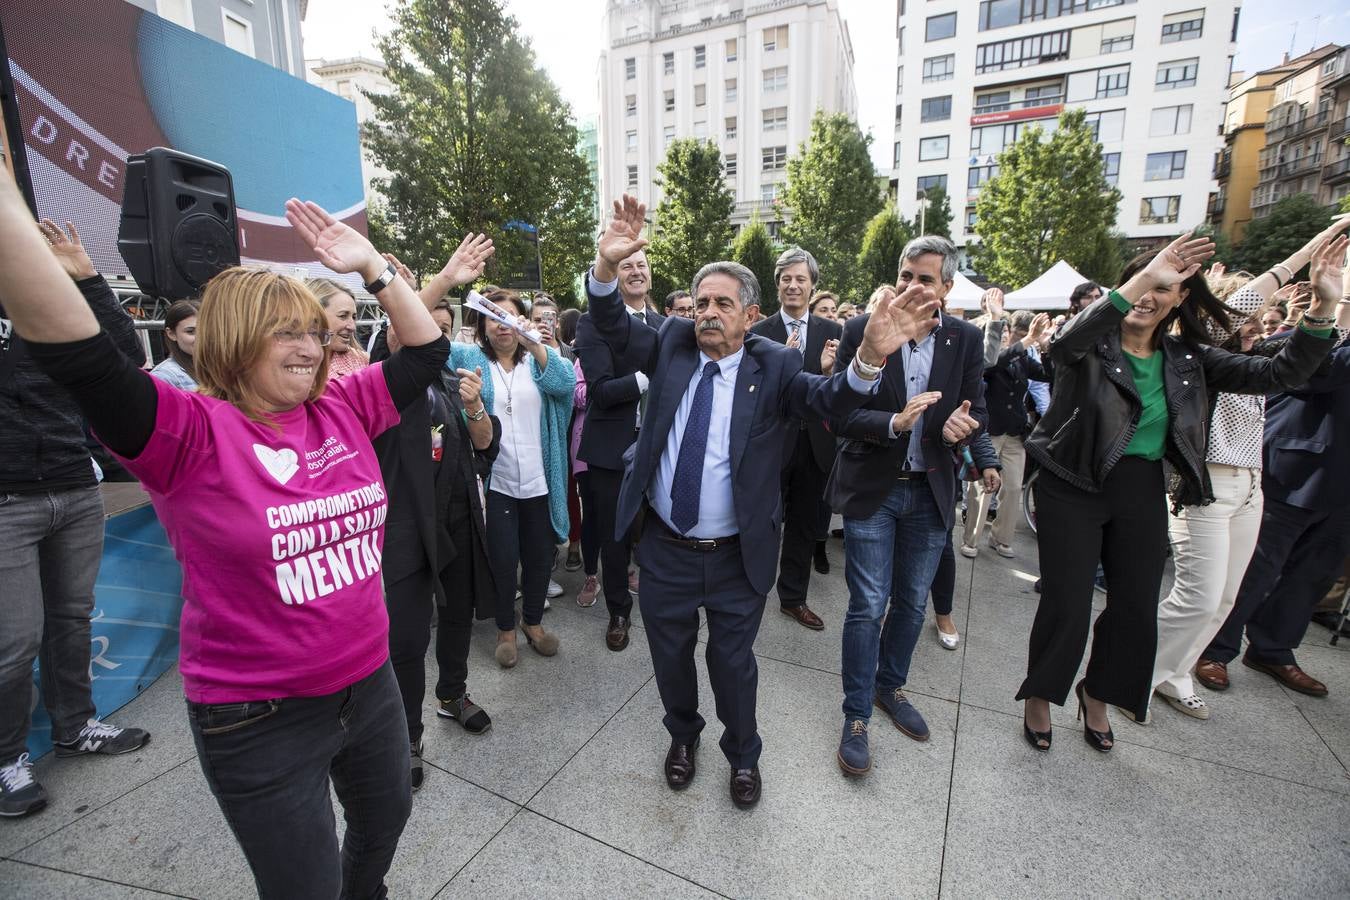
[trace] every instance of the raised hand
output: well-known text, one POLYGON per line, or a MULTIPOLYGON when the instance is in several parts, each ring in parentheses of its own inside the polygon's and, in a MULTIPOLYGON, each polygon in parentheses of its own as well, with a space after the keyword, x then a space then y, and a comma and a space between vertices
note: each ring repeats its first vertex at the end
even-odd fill
POLYGON ((477 367, 472 371, 463 368, 455 369, 459 379, 459 385, 458 390, 465 409, 471 412, 476 412, 482 388, 482 367, 477 367))
POLYGON ((998 288, 989 288, 982 294, 981 305, 985 308, 991 319, 998 320, 1004 318, 1004 292, 998 288))
POLYGON ((837 350, 839 342, 837 339, 828 339, 825 343, 821 354, 820 363, 822 375, 832 375, 837 356, 837 350))
POLYGON ((898 295, 889 289, 879 298, 865 328, 857 356, 861 362, 875 366, 882 366, 886 358, 906 343, 922 334, 941 304, 930 289, 916 282, 898 295))
POLYGON ((1311 258, 1310 277, 1313 291, 1317 299, 1317 307, 1312 311, 1312 315, 1325 316, 1334 315, 1337 303, 1341 299, 1346 271, 1345 259, 1347 249, 1350 245, 1350 238, 1345 233, 1333 238, 1326 238, 1314 251, 1311 258))
POLYGON ((39 229, 50 245, 53 255, 70 278, 77 281, 95 276, 97 272, 82 244, 74 222, 66 221, 65 226, 69 234, 52 220, 44 217, 39 223, 39 229))
POLYGON ((387 262, 375 249, 369 240, 345 224, 337 220, 316 203, 292 198, 286 202, 286 218, 301 238, 311 249, 320 263, 337 273, 359 273, 366 282, 374 281, 385 268, 387 262))
POLYGON ((1201 264, 1215 254, 1215 244, 1209 237, 1194 238, 1189 231, 1177 238, 1160 251, 1140 274, 1146 281, 1145 291, 1157 287, 1168 287, 1185 280, 1199 271, 1201 264))
POLYGON ((787 337, 786 346, 796 349, 800 346, 800 330, 795 330, 787 337))
POLYGON ((648 241, 640 235, 645 223, 646 206, 630 195, 626 194, 613 204, 613 215, 598 243, 598 257, 596 263, 596 276, 598 281, 609 282, 616 278, 618 263, 647 246, 648 241))
POLYGON ((1040 343, 1044 338, 1051 326, 1051 321, 1049 317, 1046 313, 1039 313, 1034 316, 1030 325, 1027 337, 1023 342, 1028 347, 1040 343))
POLYGON ((482 275, 488 259, 492 256, 495 250, 492 240, 482 233, 475 235, 471 233, 466 235, 440 272, 439 277, 448 281, 451 288, 471 283, 482 275))
POLYGON ((943 427, 942 432, 943 439, 949 444, 956 444, 975 433, 980 427, 978 421, 969 414, 971 402, 967 399, 950 415, 943 427))
POLYGON ((897 434, 911 431, 919 416, 927 409, 941 399, 942 393, 938 391, 922 392, 909 400, 903 410, 892 417, 892 430, 897 434))
POLYGON ((416 278, 412 272, 396 255, 387 252, 380 255, 388 262, 393 265, 398 275, 415 291, 419 289, 416 278))
POLYGON ((1217 279, 1223 277, 1226 273, 1226 266, 1221 262, 1216 262, 1211 265, 1206 274, 1208 279, 1217 279))

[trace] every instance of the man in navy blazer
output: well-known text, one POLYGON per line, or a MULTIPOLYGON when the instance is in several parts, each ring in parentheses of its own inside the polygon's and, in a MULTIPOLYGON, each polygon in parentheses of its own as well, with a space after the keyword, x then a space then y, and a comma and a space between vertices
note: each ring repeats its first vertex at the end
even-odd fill
POLYGON ((1330 354, 1329 363, 1306 386, 1271 397, 1266 406, 1262 487, 1264 502, 1258 542, 1239 589, 1233 610, 1200 659, 1195 674, 1210 689, 1228 688, 1227 666, 1240 649, 1244 626, 1249 643, 1242 663, 1272 676, 1290 689, 1313 696, 1326 696, 1326 685, 1303 671, 1294 657, 1318 602, 1334 582, 1350 549, 1350 480, 1345 477, 1344 464, 1350 451, 1350 345, 1343 345, 1330 354))
POLYGON ((705 265, 693 279, 696 319, 667 317, 659 333, 634 325, 617 294, 617 263, 647 243, 641 236, 646 207, 625 195, 600 241, 597 260, 587 279, 590 316, 598 335, 618 354, 634 358, 651 380, 643 427, 632 449, 619 500, 617 528, 622 535, 637 523, 643 582, 639 600, 671 742, 663 768, 670 788, 684 789, 695 775, 694 755, 705 720, 699 715, 695 659, 701 606, 709 622, 707 661, 719 718, 726 728, 720 744, 731 766, 730 793, 741 809, 756 804, 762 791, 758 763, 761 747, 755 717, 757 669, 752 647, 775 570, 781 515, 779 482, 786 429, 799 418, 845 416, 875 390, 881 366, 891 351, 909 339, 937 306, 929 291, 918 288, 884 302, 860 336, 855 362, 829 379, 803 372, 799 352, 745 332, 759 301, 756 277, 738 263, 718 262, 705 265))
MULTIPOLYGON (((837 760, 845 775, 862 776, 872 768, 867 730, 873 705, 879 706, 902 732, 921 742, 930 736, 925 720, 903 693, 913 652, 923 625, 927 598, 942 553, 951 538, 957 487, 953 449, 987 424, 984 397, 984 337, 980 329, 957 318, 935 313, 917 337, 888 356, 878 392, 859 410, 832 420, 833 431, 843 439, 827 490, 827 501, 844 518, 846 575, 850 596, 843 632, 842 674, 844 726, 837 760)), ((924 235, 907 244, 900 259, 899 290, 920 284, 943 299, 952 287, 957 259, 955 246, 945 238, 924 235)), ((864 314, 846 323, 835 366, 843 367, 852 360, 870 318, 864 314)))

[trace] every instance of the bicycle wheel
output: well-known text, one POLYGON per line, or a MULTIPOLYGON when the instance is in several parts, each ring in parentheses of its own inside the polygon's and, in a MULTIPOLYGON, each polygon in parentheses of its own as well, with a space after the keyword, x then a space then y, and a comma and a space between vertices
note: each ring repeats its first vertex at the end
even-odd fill
POLYGON ((1022 508, 1026 522, 1034 534, 1037 530, 1033 485, 1039 474, 1039 469, 1035 469, 1027 476, 1024 482, 1022 490, 1022 508))

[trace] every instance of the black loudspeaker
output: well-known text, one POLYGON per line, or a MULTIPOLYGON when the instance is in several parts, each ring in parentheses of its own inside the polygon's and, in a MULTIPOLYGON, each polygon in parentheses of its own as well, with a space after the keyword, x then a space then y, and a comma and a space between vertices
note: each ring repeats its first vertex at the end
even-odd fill
POLYGON ((236 211, 230 171, 218 164, 167 148, 158 147, 128 158, 117 247, 142 293, 171 300, 195 297, 215 274, 240 262, 236 211))

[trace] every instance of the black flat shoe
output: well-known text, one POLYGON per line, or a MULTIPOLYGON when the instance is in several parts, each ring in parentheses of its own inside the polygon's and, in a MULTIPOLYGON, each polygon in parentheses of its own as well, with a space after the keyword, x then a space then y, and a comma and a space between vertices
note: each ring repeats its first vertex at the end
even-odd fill
POLYGON ((1030 728, 1024 720, 1023 724, 1024 728, 1024 738, 1033 749, 1043 753, 1050 750, 1052 739, 1052 731, 1048 730, 1041 732, 1035 731, 1030 728))
POLYGON ((1086 718, 1084 711, 1085 681, 1080 681, 1074 688, 1079 700, 1078 715, 1084 722, 1084 739, 1087 744, 1100 752, 1109 753, 1113 749, 1114 741, 1113 731, 1109 728, 1104 732, 1095 731, 1087 725, 1086 718))

